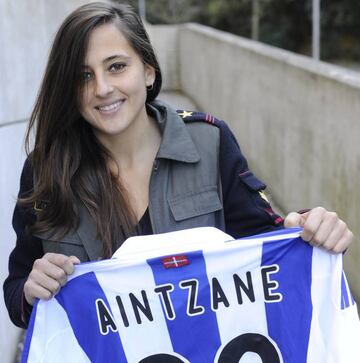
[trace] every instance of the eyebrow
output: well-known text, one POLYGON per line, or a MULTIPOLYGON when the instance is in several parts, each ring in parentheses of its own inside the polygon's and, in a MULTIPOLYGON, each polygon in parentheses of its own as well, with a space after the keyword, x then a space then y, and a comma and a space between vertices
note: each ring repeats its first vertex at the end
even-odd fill
MULTIPOLYGON (((129 60, 131 57, 125 55, 119 54, 114 54, 116 55, 112 55, 106 58, 102 61, 102 63, 106 63, 115 59, 120 58, 122 59, 129 60)), ((89 65, 85 64, 84 64, 80 67, 85 68, 89 68, 89 65)))

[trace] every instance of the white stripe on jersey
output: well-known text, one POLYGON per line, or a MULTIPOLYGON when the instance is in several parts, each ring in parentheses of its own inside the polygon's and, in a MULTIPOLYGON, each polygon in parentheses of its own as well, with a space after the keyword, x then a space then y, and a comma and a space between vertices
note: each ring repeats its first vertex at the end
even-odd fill
MULTIPOLYGON (((98 276, 98 280, 101 286, 108 286, 112 288, 104 290, 106 296, 110 304, 119 332, 126 356, 132 357, 132 361, 137 362, 146 357, 159 352, 173 352, 172 344, 169 337, 166 324, 161 305, 158 295, 154 293, 152 294, 147 293, 147 296, 150 301, 151 310, 155 318, 152 322, 145 318, 142 319, 141 330, 137 323, 133 314, 128 313, 129 326, 125 327, 116 302, 116 295, 119 295, 119 291, 140 291, 142 286, 147 292, 154 290, 155 284, 151 269, 147 264, 135 264, 122 271, 126 273, 119 274, 115 280, 113 274, 102 274, 98 276), (134 342, 142 342, 138 344, 134 344, 134 342)), ((122 300, 126 312, 132 312, 131 303, 127 296, 123 296, 122 300)), ((141 300, 141 295, 138 293, 138 299, 141 300)))
POLYGON ((79 345, 74 335, 72 327, 69 323, 66 313, 54 298, 45 303, 39 302, 40 313, 36 315, 34 330, 39 333, 32 336, 31 347, 27 362, 45 363, 49 362, 54 363, 75 362, 80 363, 91 363, 86 355, 79 345), (51 319, 48 318, 49 314, 51 315, 51 319))
POLYGON ((251 326, 253 333, 260 333, 267 336, 266 316, 265 311, 260 268, 262 252, 262 245, 251 244, 246 250, 246 253, 236 248, 234 242, 229 242, 232 244, 230 253, 229 249, 218 253, 204 251, 208 277, 211 283, 212 278, 216 277, 220 283, 229 301, 229 307, 220 304, 216 312, 219 330, 222 343, 225 344, 238 335, 248 332, 248 327, 251 326), (233 273, 236 273, 245 283, 247 280, 245 275, 246 271, 252 271, 252 279, 256 298, 256 302, 250 302, 247 296, 243 293, 243 304, 239 306, 234 289, 233 273), (234 269, 228 268, 234 265, 234 269))

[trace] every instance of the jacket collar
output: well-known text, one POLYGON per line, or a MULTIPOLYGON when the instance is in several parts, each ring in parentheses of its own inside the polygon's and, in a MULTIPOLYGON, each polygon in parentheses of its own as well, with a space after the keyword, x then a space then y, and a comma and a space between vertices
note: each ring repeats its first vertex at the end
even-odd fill
POLYGON ((156 121, 162 133, 162 139, 159 150, 157 154, 157 159, 161 158, 174 160, 187 163, 195 163, 199 161, 200 157, 196 147, 188 131, 184 122, 175 110, 170 107, 166 104, 160 101, 154 101, 154 102, 147 104, 147 111, 156 121))

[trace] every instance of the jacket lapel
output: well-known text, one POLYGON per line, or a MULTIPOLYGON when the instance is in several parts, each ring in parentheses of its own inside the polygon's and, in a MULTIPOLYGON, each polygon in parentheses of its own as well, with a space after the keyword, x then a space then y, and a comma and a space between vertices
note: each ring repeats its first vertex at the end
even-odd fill
POLYGON ((162 133, 162 139, 159 150, 157 154, 157 158, 169 159, 187 163, 195 163, 199 161, 200 157, 197 149, 183 121, 176 111, 159 101, 157 101, 147 105, 147 110, 155 119, 162 133))
POLYGON ((91 261, 98 260, 102 258, 102 254, 103 246, 102 242, 97 238, 96 225, 90 216, 90 215, 84 206, 80 206, 80 224, 77 230, 77 233, 91 261))

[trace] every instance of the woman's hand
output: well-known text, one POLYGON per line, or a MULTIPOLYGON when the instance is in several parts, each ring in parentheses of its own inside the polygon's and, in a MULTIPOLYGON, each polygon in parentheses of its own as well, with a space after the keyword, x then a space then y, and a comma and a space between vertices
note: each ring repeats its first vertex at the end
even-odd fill
POLYGON ((74 265, 80 263, 79 259, 74 256, 66 256, 62 254, 51 253, 47 253, 40 259, 35 260, 32 270, 29 275, 27 280, 24 285, 24 295, 27 302, 32 306, 36 298, 47 300, 49 299, 59 292, 60 288, 66 284, 68 276, 74 272, 74 265))
POLYGON ((309 242, 312 245, 321 247, 333 253, 340 253, 345 251, 353 240, 353 234, 349 229, 344 221, 341 220, 335 212, 330 212, 322 207, 317 207, 303 214, 300 214, 295 212, 289 213, 285 219, 284 224, 285 228, 300 226, 304 228, 301 234, 302 239, 309 242))

